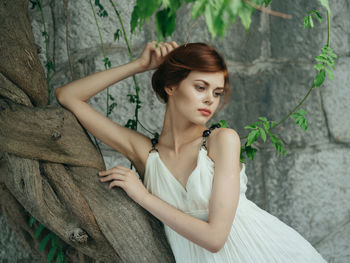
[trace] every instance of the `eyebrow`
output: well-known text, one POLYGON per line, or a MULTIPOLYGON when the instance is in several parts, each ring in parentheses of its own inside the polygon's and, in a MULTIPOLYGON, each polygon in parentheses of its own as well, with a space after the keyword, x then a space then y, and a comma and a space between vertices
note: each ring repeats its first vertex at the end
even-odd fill
MULTIPOLYGON (((197 79, 194 81, 202 81, 206 86, 210 86, 210 84, 206 81, 201 79, 197 79)), ((219 89, 224 89, 224 87, 216 87, 219 89)))

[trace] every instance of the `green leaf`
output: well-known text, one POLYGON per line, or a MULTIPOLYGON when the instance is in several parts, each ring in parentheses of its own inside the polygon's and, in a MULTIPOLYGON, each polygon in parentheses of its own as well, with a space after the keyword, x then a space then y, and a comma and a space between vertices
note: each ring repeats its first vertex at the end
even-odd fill
POLYGON ((258 122, 254 122, 253 125, 260 125, 264 124, 260 121, 256 121, 258 122))
POLYGON ((308 18, 310 27, 313 28, 314 26, 313 20, 311 15, 309 15, 308 18))
POLYGON ((268 122, 264 123, 263 125, 266 131, 268 131, 270 128, 270 123, 268 122))
POLYGON ((42 230, 45 228, 44 225, 43 226, 40 222, 39 225, 35 231, 35 238, 38 238, 42 230))
POLYGON ((109 105, 108 110, 107 116, 108 114, 109 116, 116 105, 117 107, 117 103, 113 102, 113 103, 109 105))
POLYGON ((146 19, 153 15, 153 14, 160 6, 162 2, 162 0, 146 0, 148 1, 141 0, 137 0, 136 4, 131 15, 131 19, 130 24, 131 33, 134 33, 136 27, 138 26, 141 31, 141 27, 146 19))
POLYGON ((199 16, 204 13, 207 3, 208 5, 208 0, 199 0, 195 1, 195 2, 192 7, 192 19, 194 19, 198 17, 199 16))
POLYGON ((51 248, 48 255, 48 263, 50 263, 54 256, 57 249, 57 246, 55 246, 51 247, 51 248))
POLYGON ((318 87, 321 86, 325 79, 325 70, 322 70, 315 76, 314 81, 314 87, 318 87))
POLYGON ((216 35, 215 26, 214 28, 214 23, 215 13, 214 15, 215 10, 212 6, 208 5, 207 5, 205 9, 205 13, 204 13, 206 21, 207 26, 210 33, 211 33, 212 39, 214 39, 216 35))
POLYGON ((327 73, 327 74, 332 81, 334 78, 334 76, 331 70, 327 67, 325 67, 325 69, 327 73))
POLYGON ((261 128, 259 127, 261 137, 264 142, 266 142, 266 135, 265 131, 261 128))
POLYGON ((306 113, 306 111, 302 109, 300 109, 297 113, 300 115, 305 115, 306 113))
POLYGON ((33 224, 33 223, 37 221, 36 220, 32 215, 29 220, 29 224, 31 228, 33 224))
POLYGON ((122 31, 119 29, 118 28, 114 34, 114 41, 117 40, 119 40, 119 38, 122 34, 122 31))
POLYGON ((320 0, 318 1, 322 4, 321 5, 325 7, 330 14, 330 10, 328 0, 320 0))
POLYGON ((246 129, 255 129, 258 127, 255 125, 249 125, 244 127, 246 129))
POLYGON ((229 127, 226 121, 224 120, 220 120, 219 123, 220 127, 224 128, 228 128, 229 127))
POLYGON ((53 237, 53 233, 51 232, 48 234, 41 240, 39 248, 40 251, 43 251, 49 240, 53 237))
POLYGON ((305 16, 303 20, 303 29, 307 28, 309 25, 309 21, 308 16, 305 16))
POLYGON ((254 158, 254 156, 257 151, 257 149, 250 146, 246 146, 245 148, 246 154, 247 155, 249 159, 253 160, 254 158))
POLYGON ((243 25, 247 32, 249 30, 251 22, 251 18, 252 8, 251 8, 246 4, 244 2, 239 10, 238 14, 241 20, 242 25, 243 25))
POLYGON ((316 16, 320 22, 322 21, 322 17, 318 11, 317 10, 313 10, 313 11, 316 15, 316 16))
POLYGON ((258 119, 262 120, 266 122, 267 122, 267 118, 265 117, 258 117, 258 119))
POLYGON ((268 6, 271 2, 271 0, 264 0, 265 6, 265 7, 269 7, 268 6))
POLYGON ((305 132, 306 131, 308 127, 308 123, 307 119, 304 118, 301 124, 300 123, 301 130, 302 128, 305 132))
POLYGON ((64 253, 61 247, 59 247, 59 250, 57 256, 56 263, 61 263, 65 262, 64 255, 64 253))
POLYGON ((115 99, 111 94, 108 94, 109 100, 110 98, 113 102, 115 99))
POLYGON ((158 11, 156 14, 155 18, 155 21, 157 34, 159 39, 164 40, 167 36, 171 36, 175 30, 175 26, 176 12, 174 13, 171 12, 170 8, 169 8, 158 11))
POLYGON ((323 64, 315 64, 314 67, 316 70, 320 70, 325 68, 325 65, 323 64))
POLYGON ((255 142, 259 136, 260 135, 260 131, 258 130, 255 130, 251 131, 248 135, 247 142, 247 146, 248 146, 255 142))

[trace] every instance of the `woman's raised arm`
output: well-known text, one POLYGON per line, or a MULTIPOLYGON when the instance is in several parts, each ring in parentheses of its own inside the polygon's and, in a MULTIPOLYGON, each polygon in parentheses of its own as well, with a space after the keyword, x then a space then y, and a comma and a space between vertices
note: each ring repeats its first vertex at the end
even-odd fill
POLYGON ((132 62, 103 71, 95 73, 80 79, 76 80, 56 89, 55 94, 58 102, 73 113, 79 121, 92 135, 119 152, 131 161, 135 166, 141 177, 143 176, 145 161, 147 157, 148 150, 147 149, 151 147, 151 143, 148 137, 134 130, 125 127, 114 122, 99 112, 93 109, 86 101, 109 86, 137 73, 149 70, 158 67, 164 56, 174 48, 174 44, 170 45, 169 43, 162 44, 157 49, 154 42, 149 42, 146 46, 140 57, 132 62))
POLYGON ((140 64, 140 60, 136 60, 120 66, 114 67, 104 71, 97 72, 85 77, 71 82, 55 90, 55 95, 57 99, 62 105, 66 106, 65 103, 69 101, 74 100, 86 101, 92 97, 106 88, 128 77, 133 75, 144 71, 143 67, 140 64))

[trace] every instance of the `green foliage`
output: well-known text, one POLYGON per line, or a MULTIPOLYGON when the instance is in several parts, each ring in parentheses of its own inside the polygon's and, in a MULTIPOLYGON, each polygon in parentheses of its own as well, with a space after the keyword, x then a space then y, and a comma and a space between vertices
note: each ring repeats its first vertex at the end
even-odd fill
POLYGON ((326 8, 328 13, 330 13, 329 3, 328 0, 319 0, 319 1, 323 7, 324 6, 326 8))
POLYGON ((50 263, 54 258, 56 254, 56 261, 58 263, 64 263, 66 262, 64 254, 64 250, 62 246, 58 243, 59 239, 59 238, 55 233, 50 231, 49 229, 45 228, 45 226, 38 221, 25 209, 24 208, 25 215, 26 213, 29 217, 28 223, 31 228, 35 227, 34 226, 35 221, 36 222, 38 223, 34 233, 34 238, 39 239, 40 234, 45 230, 49 233, 42 238, 39 245, 39 250, 42 251, 50 244, 49 240, 50 241, 51 240, 51 246, 49 250, 48 257, 48 263, 50 263))
POLYGON ((114 41, 118 40, 118 42, 121 35, 122 37, 122 31, 119 29, 118 28, 114 34, 114 41))
MULTIPOLYGON (((249 29, 251 22, 251 16, 256 9, 242 0, 187 0, 185 3, 193 2, 192 9, 192 19, 196 19, 203 14, 208 28, 213 40, 217 36, 224 37, 226 31, 238 16, 246 30, 249 29)), ((181 0, 150 0, 146 1, 138 0, 133 10, 130 23, 131 27, 131 33, 134 33, 135 29, 138 27, 140 31, 145 21, 155 13, 155 22, 158 40, 162 41, 167 37, 172 35, 175 29, 175 25, 176 13, 181 5, 181 0)), ((252 0, 251 2, 259 6, 263 4, 267 7, 271 2, 271 0, 252 0)))
POLYGON ((304 115, 305 115, 306 111, 304 110, 299 110, 299 111, 291 115, 291 117, 295 119, 295 124, 299 124, 302 130, 306 131, 308 127, 308 122, 304 115))
POLYGON ((105 68, 107 69, 108 68, 106 67, 111 68, 111 62, 108 57, 104 57, 103 61, 104 63, 105 68))
POLYGON ((156 28, 158 39, 162 41, 168 36, 171 36, 175 29, 175 25, 176 13, 173 13, 170 8, 166 8, 157 12, 155 17, 156 19, 156 28))
POLYGON ((274 121, 268 121, 266 117, 258 117, 259 121, 253 123, 253 124, 245 126, 244 129, 249 129, 253 130, 249 132, 246 143, 245 142, 245 147, 244 151, 246 152, 248 156, 252 161, 257 150, 251 146, 254 142, 258 140, 259 136, 263 140, 261 141, 266 142, 267 136, 267 134, 270 138, 277 151, 277 155, 278 157, 282 151, 284 155, 286 154, 286 150, 282 140, 275 134, 274 134, 269 130, 276 126, 276 122, 274 121))
POLYGON ((326 77, 326 72, 327 74, 332 81, 334 78, 333 71, 332 73, 331 69, 335 69, 334 65, 335 63, 335 59, 338 57, 328 45, 326 45, 321 49, 321 54, 315 57, 315 61, 320 62, 313 67, 320 72, 315 76, 314 81, 314 87, 318 87, 322 85, 326 77))
POLYGON ((135 130, 136 128, 136 123, 138 123, 134 120, 130 119, 129 118, 125 126, 125 127, 130 128, 135 130))
POLYGON ((116 108, 117 104, 117 103, 114 102, 108 106, 108 110, 107 115, 108 117, 112 112, 115 106, 116 108))
POLYGON ((100 3, 100 0, 95 0, 95 6, 99 7, 98 8, 98 12, 97 13, 100 17, 104 17, 108 16, 108 13, 100 3))
POLYGON ((137 0, 136 5, 135 5, 131 16, 131 20, 130 25, 131 23, 131 33, 134 33, 135 30, 138 25, 139 30, 141 30, 142 26, 148 17, 149 18, 161 5, 162 1, 160 0, 150 0, 146 1, 142 0, 137 0))
POLYGON ((320 22, 322 21, 322 17, 318 11, 316 10, 311 10, 313 11, 308 11, 308 15, 304 17, 304 21, 303 26, 304 29, 308 27, 313 28, 314 26, 313 20, 313 16, 315 16, 320 22))

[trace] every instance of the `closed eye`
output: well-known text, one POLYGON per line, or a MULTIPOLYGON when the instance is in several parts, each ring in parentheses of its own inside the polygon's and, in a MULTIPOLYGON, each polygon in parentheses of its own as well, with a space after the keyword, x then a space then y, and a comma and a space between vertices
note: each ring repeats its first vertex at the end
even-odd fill
POLYGON ((204 90, 205 88, 201 86, 196 86, 197 88, 202 89, 204 90))
MULTIPOLYGON (((218 96, 223 96, 223 93, 225 92, 216 92, 215 95, 218 96)), ((200 86, 196 86, 197 89, 201 90, 205 90, 205 87, 200 86)))

